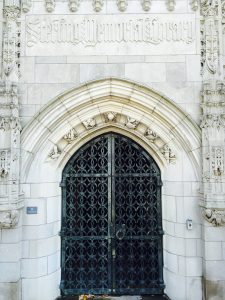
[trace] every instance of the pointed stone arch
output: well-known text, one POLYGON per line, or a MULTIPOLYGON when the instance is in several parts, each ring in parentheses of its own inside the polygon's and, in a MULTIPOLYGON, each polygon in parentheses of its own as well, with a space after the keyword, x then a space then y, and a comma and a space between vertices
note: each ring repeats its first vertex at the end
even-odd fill
POLYGON ((200 129, 187 113, 186 113, 177 105, 163 95, 149 88, 130 81, 112 78, 108 78, 88 83, 60 95, 43 107, 39 113, 35 115, 33 119, 24 129, 22 133, 22 147, 23 153, 22 168, 27 174, 37 153, 41 150, 41 156, 44 161, 56 150, 57 154, 53 156, 57 166, 64 165, 77 147, 79 145, 90 136, 114 129, 122 132, 133 137, 142 142, 143 146, 147 147, 161 167, 167 163, 174 162, 180 150, 178 149, 183 149, 188 156, 194 168, 197 178, 200 178, 199 168, 200 129), (115 118, 111 119, 106 116, 110 113, 115 114, 115 118), (72 138, 65 138, 72 135, 72 138), (88 124, 88 122, 93 122, 93 124, 88 124))

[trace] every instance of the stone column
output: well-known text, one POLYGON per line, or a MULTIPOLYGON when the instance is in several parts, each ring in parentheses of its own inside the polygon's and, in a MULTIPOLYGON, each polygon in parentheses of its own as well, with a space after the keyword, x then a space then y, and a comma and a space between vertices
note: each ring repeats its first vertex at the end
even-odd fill
POLYGON ((204 291, 205 299, 223 299, 225 291, 225 226, 225 194, 225 172, 224 168, 225 146, 225 83, 223 80, 223 57, 222 53, 223 45, 222 20, 222 10, 223 0, 216 1, 212 0, 201 0, 201 9, 202 17, 201 21, 202 45, 202 72, 203 78, 202 101, 202 120, 201 124, 202 132, 202 152, 203 184, 202 197, 200 205, 202 209, 203 220, 203 259, 204 281, 204 291))
POLYGON ((20 197, 19 183, 20 167, 20 134, 21 128, 19 114, 19 67, 20 45, 20 27, 19 23, 20 9, 20 4, 18 0, 6 0, 4 4, 3 13, 4 18, 3 23, 3 35, 2 39, 3 43, 2 71, 0 83, 0 232, 0 251, 1 255, 0 260, 0 267, 1 271, 0 278, 0 287, 2 299, 20 299, 20 264, 21 252, 20 248, 21 244, 21 220, 20 216, 23 203, 20 197))

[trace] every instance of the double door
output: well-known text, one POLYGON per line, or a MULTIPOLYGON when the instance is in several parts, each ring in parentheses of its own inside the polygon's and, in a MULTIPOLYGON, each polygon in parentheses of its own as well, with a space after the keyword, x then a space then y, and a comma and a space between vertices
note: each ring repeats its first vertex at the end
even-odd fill
POLYGON ((62 269, 61 284, 62 295, 91 294, 122 294, 126 295, 147 294, 163 294, 162 236, 161 217, 161 185, 160 170, 150 155, 142 148, 130 139, 119 134, 109 133, 96 138, 81 148, 71 159, 67 164, 63 172, 62 183, 62 218, 61 241, 62 248, 61 265, 62 269))

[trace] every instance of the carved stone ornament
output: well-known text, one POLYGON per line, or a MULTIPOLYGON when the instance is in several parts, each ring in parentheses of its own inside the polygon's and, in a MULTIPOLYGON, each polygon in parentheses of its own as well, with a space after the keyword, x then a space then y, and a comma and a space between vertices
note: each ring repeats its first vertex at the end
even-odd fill
POLYGON ((225 114, 207 114, 202 116, 201 128, 205 128, 212 127, 219 129, 218 130, 222 127, 225 127, 225 114))
POLYGON ((175 155, 172 151, 168 145, 164 145, 162 149, 161 148, 161 153, 162 153, 167 162, 167 163, 172 164, 174 164, 176 160, 176 156, 175 155))
POLYGON ((77 12, 80 5, 80 0, 69 0, 68 4, 69 6, 70 11, 73 12, 77 12))
POLYGON ((106 112, 108 113, 104 113, 104 115, 106 122, 115 122, 116 121, 117 113, 113 112, 106 112))
POLYGON ((94 118, 90 118, 85 121, 83 121, 83 124, 87 130, 94 128, 96 125, 96 120, 94 118))
POLYGON ((10 122, 9 118, 5 117, 0 117, 0 130, 6 131, 6 130, 10 129, 10 122))
POLYGON ((129 117, 127 117, 127 121, 125 125, 126 125, 126 127, 130 129, 134 129, 138 126, 139 122, 139 121, 133 118, 129 117))
POLYGON ((119 11, 123 12, 126 11, 128 4, 127 0, 117 0, 117 4, 119 11))
POLYGON ((24 13, 28 13, 29 12, 32 5, 32 4, 31 0, 22 0, 21 5, 22 10, 24 13))
POLYGON ((202 214, 205 220, 212 224, 214 226, 220 226, 225 224, 225 212, 224 210, 220 210, 212 208, 203 208, 202 210, 202 214))
POLYGON ((220 146, 213 146, 212 149, 212 167, 213 175, 216 176, 220 176, 224 174, 224 148, 220 146))
POLYGON ((104 1, 102 0, 92 0, 92 2, 93 8, 95 12, 100 12, 101 11, 104 4, 104 1))
POLYGON ((72 143, 78 136, 77 132, 76 132, 75 128, 72 128, 67 134, 63 136, 64 140, 66 140, 68 143, 72 143))
POLYGON ((190 0, 190 5, 193 11, 196 11, 198 8, 198 0, 190 0))
POLYGON ((8 210, 6 211, 0 211, 0 228, 11 228, 15 227, 18 223, 19 219, 19 211, 17 210, 8 210))
POLYGON ((10 151, 8 150, 0 150, 0 177, 4 178, 8 176, 10 169, 10 151))
POLYGON ((141 0, 141 4, 144 11, 146 11, 146 12, 150 10, 151 6, 151 0, 141 0))
POLYGON ((202 15, 205 16, 214 16, 218 14, 218 1, 216 0, 200 0, 201 10, 202 15))
POLYGON ((45 3, 46 11, 50 13, 54 11, 55 7, 55 0, 45 0, 45 3))
POLYGON ((9 19, 7 20, 15 21, 19 18, 20 14, 20 6, 19 2, 13 5, 10 3, 5 3, 4 10, 3 8, 3 13, 5 17, 5 18, 9 19))
POLYGON ((154 143, 154 142, 158 137, 158 135, 152 130, 150 129, 152 128, 148 128, 146 132, 145 133, 146 138, 151 142, 154 143))
POLYGON ((218 68, 219 54, 218 35, 218 31, 214 20, 210 20, 210 21, 206 23, 205 30, 205 55, 206 65, 208 70, 211 74, 215 74, 216 73, 218 68))
POLYGON ((49 154, 49 157, 53 160, 55 160, 59 157, 61 153, 58 148, 57 145, 54 145, 52 150, 49 154))
POLYGON ((167 8, 169 11, 173 11, 175 8, 175 0, 167 0, 167 8))

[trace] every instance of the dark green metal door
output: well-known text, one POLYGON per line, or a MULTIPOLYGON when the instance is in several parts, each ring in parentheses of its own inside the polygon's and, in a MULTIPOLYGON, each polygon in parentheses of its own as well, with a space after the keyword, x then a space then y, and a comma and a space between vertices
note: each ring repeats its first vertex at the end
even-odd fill
POLYGON ((162 237, 161 198, 161 182, 160 171, 155 162, 147 152, 130 139, 119 134, 109 133, 94 139, 80 149, 67 164, 63 171, 62 184, 62 221, 61 238, 62 248, 61 265, 62 269, 61 284, 62 295, 90 294, 162 294, 164 286, 163 281, 162 237))

